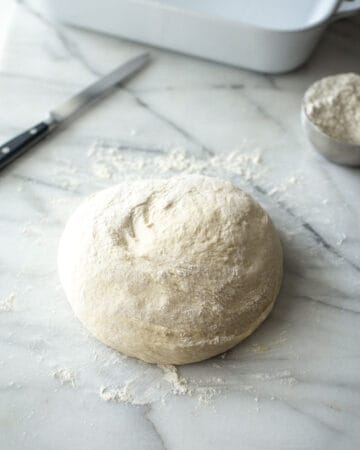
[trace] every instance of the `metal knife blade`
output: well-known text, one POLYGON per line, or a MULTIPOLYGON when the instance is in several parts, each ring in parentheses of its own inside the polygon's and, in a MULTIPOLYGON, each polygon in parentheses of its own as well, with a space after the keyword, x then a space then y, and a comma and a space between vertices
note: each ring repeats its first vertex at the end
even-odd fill
POLYGON ((55 109, 50 111, 48 119, 40 122, 1 145, 0 146, 0 170, 6 167, 12 162, 50 134, 52 130, 75 114, 86 106, 108 93, 115 86, 133 74, 146 64, 150 59, 149 54, 145 53, 130 60, 94 83, 55 109))
POLYGON ((52 127, 61 123, 68 119, 84 107, 103 96, 112 88, 139 70, 149 61, 150 57, 148 53, 143 53, 120 66, 113 71, 92 84, 56 108, 50 111, 47 123, 52 127))

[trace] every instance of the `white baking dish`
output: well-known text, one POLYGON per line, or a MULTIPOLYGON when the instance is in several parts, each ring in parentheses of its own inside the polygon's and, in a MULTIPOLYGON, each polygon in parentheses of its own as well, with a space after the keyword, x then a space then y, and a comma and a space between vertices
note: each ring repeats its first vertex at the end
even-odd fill
POLYGON ((311 53, 327 25, 333 20, 351 14, 360 9, 360 0, 347 1, 335 0, 224 0, 74 0, 32 0, 32 5, 60 21, 116 35, 148 44, 166 48, 258 71, 272 73, 289 71, 304 63, 311 53))

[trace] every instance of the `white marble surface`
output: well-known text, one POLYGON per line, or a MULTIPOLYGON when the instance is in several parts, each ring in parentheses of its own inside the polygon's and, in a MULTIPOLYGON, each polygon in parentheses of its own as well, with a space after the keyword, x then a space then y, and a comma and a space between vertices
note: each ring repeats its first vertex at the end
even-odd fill
MULTIPOLYGON (((350 20, 331 26, 310 62, 295 73, 279 76, 266 76, 155 50, 153 63, 122 89, 0 173, 0 450, 134 449, 206 450, 210 449, 275 450, 354 450, 360 447, 360 352, 360 255, 359 212, 360 172, 332 165, 313 153, 300 129, 299 108, 304 89, 315 79, 331 73, 360 70, 360 21, 350 20), (281 234, 285 255, 284 285, 273 313, 254 335, 222 357, 178 369, 179 375, 192 393, 176 393, 176 387, 164 377, 164 369, 123 357, 94 340, 74 317, 59 286, 56 270, 56 244, 67 217, 85 195, 125 177, 141 177, 161 170, 160 176, 168 176, 177 171, 160 163, 174 149, 196 159, 206 173, 220 173, 246 189, 270 212, 281 234), (103 163, 87 153, 90 147, 98 141, 119 147, 114 158, 123 155, 125 170, 107 172, 110 157, 103 163), (106 400, 99 394, 101 387, 120 391, 127 384, 131 402, 106 400), (234 151, 247 170, 234 163, 215 168, 213 154, 223 159, 234 151), (250 158, 259 154, 262 162, 257 166, 250 158)), ((56 29, 23 7, 17 7, 0 60, 0 137, 1 141, 42 119, 45 111, 138 51, 141 46, 73 29, 56 29)))

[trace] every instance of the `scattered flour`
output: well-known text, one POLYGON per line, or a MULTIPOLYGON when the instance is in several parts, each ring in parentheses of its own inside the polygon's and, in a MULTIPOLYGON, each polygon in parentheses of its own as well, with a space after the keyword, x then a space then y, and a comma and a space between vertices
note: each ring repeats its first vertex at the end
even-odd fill
POLYGON ((270 346, 266 345, 263 345, 256 343, 252 345, 252 348, 255 353, 263 353, 268 351, 271 350, 270 346))
POLYGON ((341 233, 341 234, 339 238, 336 243, 337 246, 341 246, 346 240, 347 239, 347 235, 345 233, 341 233))
MULTIPOLYGON (((255 182, 262 179, 262 184, 269 184, 269 181, 265 181, 269 168, 264 162, 259 148, 249 151, 250 146, 246 141, 237 148, 226 154, 199 157, 189 154, 183 147, 175 147, 169 151, 158 149, 152 151, 140 148, 132 149, 121 144, 100 142, 99 140, 90 148, 87 154, 90 159, 91 172, 96 180, 115 183, 122 180, 155 177, 159 178, 182 174, 190 174, 197 173, 231 179, 238 176, 247 182, 255 182)), ((281 196, 291 194, 296 185, 302 185, 304 178, 302 174, 295 172, 275 185, 271 183, 267 189, 270 196, 281 196)))
POLYGON ((206 406, 213 402, 214 398, 219 395, 222 391, 213 387, 198 387, 197 392, 197 396, 198 404, 206 406))
MULTIPOLYGON (((196 173, 223 178, 231 180, 235 177, 254 184, 259 180, 270 195, 281 196, 291 194, 292 190, 303 181, 303 177, 300 173, 294 172, 281 182, 278 179, 275 185, 271 179, 271 168, 263 161, 263 150, 251 142, 244 140, 230 152, 216 155, 197 156, 180 146, 157 148, 147 148, 139 144, 109 141, 97 141, 89 149, 87 153, 89 169, 83 169, 75 165, 73 160, 62 158, 56 160, 57 168, 54 174, 54 183, 64 190, 76 192, 81 189, 82 194, 126 180, 132 180, 142 178, 167 178, 174 175, 196 173), (89 170, 93 177, 89 180, 89 170)), ((67 199, 55 199, 51 201, 52 206, 60 207, 62 203, 67 203, 67 199)), ((34 230, 28 229, 23 229, 24 234, 30 234, 34 230)))
POLYGON ((217 363, 212 363, 212 367, 216 368, 217 369, 221 369, 224 367, 219 364, 217 363))
POLYGON ((76 385, 76 377, 74 372, 70 369, 66 368, 62 368, 53 373, 54 378, 58 380, 62 386, 67 384, 72 386, 73 387, 77 386, 76 385))
POLYGON ((16 297, 14 292, 10 294, 5 298, 6 299, 0 300, 0 313, 5 312, 10 312, 14 310, 14 306, 15 300, 16 297))
POLYGON ((305 94, 304 101, 305 112, 312 122, 316 125, 326 134, 337 140, 343 141, 354 144, 360 144, 360 76, 353 73, 348 73, 326 77, 316 82, 309 88, 305 94))
POLYGON ((242 149, 233 151, 226 155, 217 156, 217 155, 206 158, 199 158, 187 153, 182 147, 175 147, 170 152, 161 151, 151 152, 151 156, 145 150, 141 151, 135 151, 116 144, 111 145, 98 142, 89 150, 88 155, 91 159, 92 172, 97 177, 101 179, 110 179, 139 177, 139 171, 141 175, 157 176, 183 173, 187 174, 196 173, 219 175, 225 172, 241 176, 247 180, 254 180, 260 177, 266 169, 262 164, 262 160, 259 151, 248 153, 244 153, 242 149))
POLYGON ((163 379, 169 383, 172 387, 172 392, 175 394, 186 395, 184 394, 190 393, 190 391, 187 380, 179 375, 178 371, 176 367, 172 365, 158 365, 164 371, 163 379))
POLYGON ((282 371, 271 373, 257 373, 253 374, 253 377, 257 379, 262 381, 277 380, 286 380, 290 378, 291 378, 291 372, 288 370, 284 370, 282 371))
POLYGON ((268 195, 272 196, 276 194, 280 194, 287 193, 296 185, 300 184, 303 180, 304 179, 302 175, 298 174, 293 174, 285 179, 283 182, 269 190, 268 195))
POLYGON ((54 197, 49 199, 49 204, 57 208, 59 205, 63 205, 67 203, 68 201, 68 199, 63 197, 57 198, 54 197))
POLYGON ((123 386, 125 387, 119 388, 112 388, 104 386, 101 386, 99 390, 99 395, 102 400, 107 401, 122 402, 127 403, 136 404, 133 397, 129 391, 129 389, 128 385, 123 386))
POLYGON ((180 375, 177 367, 172 365, 158 365, 157 367, 161 372, 157 372, 156 376, 150 375, 156 366, 150 366, 149 369, 137 376, 133 377, 122 386, 101 386, 98 392, 100 398, 104 401, 127 403, 134 405, 141 405, 150 404, 155 401, 160 401, 164 404, 169 395, 193 397, 197 400, 198 405, 206 405, 210 403, 225 390, 225 383, 223 379, 219 377, 215 377, 205 380, 194 380, 190 381, 184 377, 180 375))

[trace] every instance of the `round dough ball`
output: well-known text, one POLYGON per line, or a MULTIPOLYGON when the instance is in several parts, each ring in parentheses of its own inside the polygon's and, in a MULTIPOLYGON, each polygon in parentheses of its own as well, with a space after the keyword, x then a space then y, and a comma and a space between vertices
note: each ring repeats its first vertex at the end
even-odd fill
POLYGON ((251 334, 270 312, 280 287, 282 276, 282 252, 280 242, 269 216, 250 196, 229 182, 203 176, 186 176, 163 180, 125 182, 90 196, 75 212, 68 222, 61 238, 58 257, 60 278, 68 299, 77 317, 101 341, 115 349, 148 362, 164 364, 183 364, 204 360, 229 349, 251 334))

